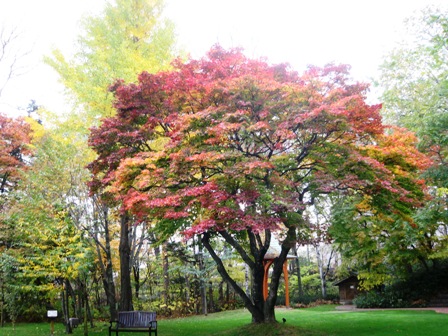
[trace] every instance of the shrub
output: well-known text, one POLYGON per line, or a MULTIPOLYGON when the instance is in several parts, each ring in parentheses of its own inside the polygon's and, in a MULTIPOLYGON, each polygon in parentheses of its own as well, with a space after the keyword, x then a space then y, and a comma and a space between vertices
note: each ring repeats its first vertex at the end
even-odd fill
POLYGON ((359 294, 354 300, 354 304, 359 308, 402 308, 409 307, 410 305, 409 301, 406 300, 400 292, 391 290, 385 290, 381 292, 371 291, 359 294))

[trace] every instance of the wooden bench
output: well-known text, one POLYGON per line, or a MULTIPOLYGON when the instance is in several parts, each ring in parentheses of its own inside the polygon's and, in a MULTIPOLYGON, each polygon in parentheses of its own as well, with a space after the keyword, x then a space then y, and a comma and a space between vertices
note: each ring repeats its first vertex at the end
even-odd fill
POLYGON ((118 312, 118 319, 110 322, 109 331, 109 336, 114 332, 118 336, 120 332, 148 332, 149 336, 153 333, 157 336, 157 327, 156 314, 155 312, 133 311, 124 311, 122 312, 118 312))

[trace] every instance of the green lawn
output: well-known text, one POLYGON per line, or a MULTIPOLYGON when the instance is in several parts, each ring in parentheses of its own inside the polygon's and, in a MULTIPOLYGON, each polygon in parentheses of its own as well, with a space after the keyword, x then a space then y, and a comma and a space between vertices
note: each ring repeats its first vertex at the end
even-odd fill
MULTIPOLYGON (((323 306, 314 308, 296 310, 277 309, 276 314, 278 320, 286 318, 286 323, 270 326, 255 326, 249 324, 250 316, 247 311, 241 310, 179 319, 159 320, 159 336, 204 336, 208 335, 219 336, 269 336, 273 335, 282 336, 291 335, 311 336, 338 335, 357 336, 408 335, 417 336, 448 335, 448 314, 440 314, 430 311, 382 311, 344 312, 336 311, 333 306, 323 306)), ((10 325, 0 329, 0 336, 48 336, 50 332, 50 324, 18 324, 14 331, 10 325)), ((95 330, 89 330, 89 336, 106 336, 108 323, 97 322, 95 330)), ((55 326, 55 335, 64 335, 64 327, 58 322, 55 326)), ((81 326, 75 330, 73 336, 83 336, 83 330, 81 326)), ((133 336, 145 335, 141 333, 123 333, 123 335, 133 336)))

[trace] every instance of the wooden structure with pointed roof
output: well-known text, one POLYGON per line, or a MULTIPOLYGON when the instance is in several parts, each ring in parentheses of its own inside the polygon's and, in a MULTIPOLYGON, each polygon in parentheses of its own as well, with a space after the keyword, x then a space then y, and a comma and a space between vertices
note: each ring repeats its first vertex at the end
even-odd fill
POLYGON ((333 285, 339 287, 339 291, 340 303, 344 305, 348 305, 352 304, 354 299, 357 295, 359 291, 358 286, 359 288, 359 280, 357 276, 358 275, 352 275, 348 277, 334 283, 333 285))
MULTIPOLYGON (((279 243, 275 238, 271 238, 271 243, 269 248, 264 258, 263 264, 264 266, 263 292, 263 297, 266 302, 268 295, 268 288, 269 268, 273 263, 275 259, 280 255, 281 247, 279 243)), ((283 272, 285 284, 285 306, 290 308, 289 288, 289 284, 288 280, 289 276, 288 271, 288 260, 297 258, 292 255, 288 255, 283 265, 283 272)))

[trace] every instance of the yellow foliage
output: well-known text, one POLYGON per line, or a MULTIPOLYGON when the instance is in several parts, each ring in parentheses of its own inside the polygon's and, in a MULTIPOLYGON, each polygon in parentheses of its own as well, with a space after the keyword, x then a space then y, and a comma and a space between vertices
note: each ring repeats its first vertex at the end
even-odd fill
POLYGON ((359 211, 364 213, 369 211, 373 213, 377 212, 371 207, 371 205, 372 197, 368 195, 364 195, 364 196, 361 202, 356 205, 356 207, 359 211))
POLYGON ((45 128, 34 119, 33 118, 27 117, 25 120, 28 122, 31 128, 32 132, 32 143, 38 142, 45 134, 45 128))
POLYGON ((359 283, 360 288, 366 290, 370 290, 389 282, 393 279, 393 276, 389 274, 376 272, 366 271, 360 271, 358 275, 358 277, 360 280, 360 285, 359 283))
POLYGON ((441 187, 437 189, 437 196, 442 197, 444 197, 448 195, 448 188, 445 188, 441 187))
POLYGON ((155 151, 162 151, 168 143, 170 140, 170 138, 168 137, 157 137, 159 138, 149 141, 148 140, 148 145, 155 151))

